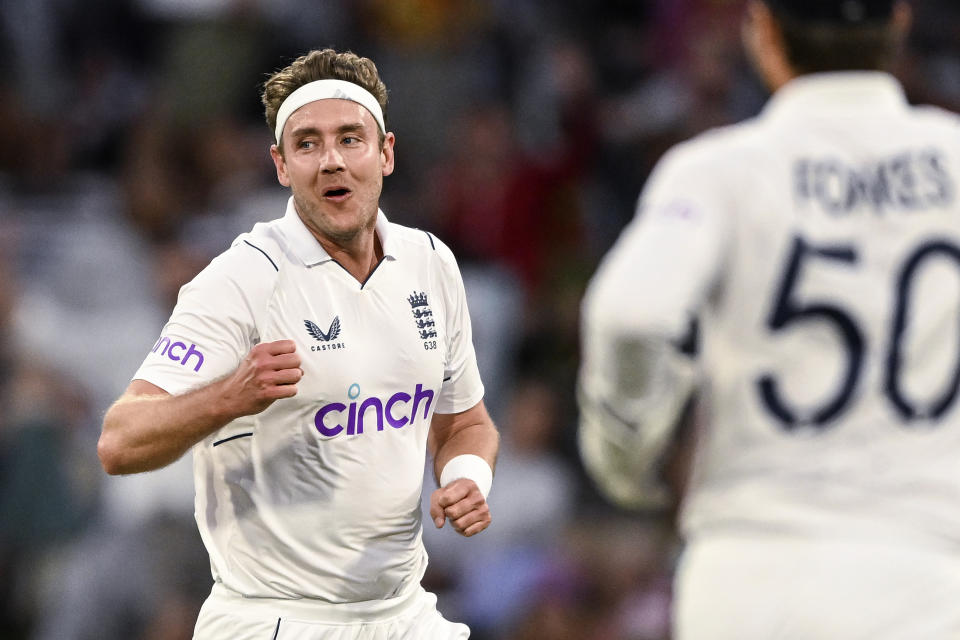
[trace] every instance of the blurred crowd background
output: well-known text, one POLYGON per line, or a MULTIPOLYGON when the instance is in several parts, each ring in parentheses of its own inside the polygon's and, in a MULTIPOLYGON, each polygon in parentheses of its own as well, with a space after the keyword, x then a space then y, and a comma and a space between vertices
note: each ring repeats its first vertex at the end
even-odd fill
MULTIPOLYGON (((678 547, 671 513, 625 513, 604 502, 584 475, 576 454, 574 382, 577 364, 579 300, 592 270, 629 218, 648 173, 666 148, 701 131, 755 115, 768 97, 743 58, 739 42, 740 0, 0 0, 0 638, 7 640, 175 640, 189 638, 199 606, 210 588, 209 565, 192 517, 192 477, 189 457, 162 471, 128 478, 104 475, 95 454, 101 416, 152 347, 182 285, 253 222, 282 216, 287 192, 276 183, 258 94, 266 75, 312 48, 330 46, 372 57, 389 89, 388 125, 397 134, 397 172, 386 180, 382 207, 392 220, 432 231, 455 249, 464 274, 488 405, 504 439, 491 502, 493 526, 471 541, 425 526, 431 562, 426 581, 447 617, 471 624, 476 640, 666 640, 669 636, 670 580, 678 547)), ((960 6, 953 0, 915 0, 915 30, 897 71, 913 102, 960 107, 960 6)))

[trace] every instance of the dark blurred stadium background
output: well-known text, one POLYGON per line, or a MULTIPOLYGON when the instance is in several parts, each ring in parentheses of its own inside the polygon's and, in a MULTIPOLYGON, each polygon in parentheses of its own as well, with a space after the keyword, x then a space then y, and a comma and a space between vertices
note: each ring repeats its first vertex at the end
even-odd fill
MULTIPOLYGON (((313 47, 334 46, 374 58, 390 90, 389 126, 397 135, 397 173, 387 179, 382 207, 394 221, 429 229, 453 246, 463 268, 489 407, 503 433, 502 455, 491 500, 495 523, 487 533, 469 541, 426 527, 431 563, 426 579, 448 617, 471 623, 476 640, 666 640, 675 541, 670 514, 624 514, 603 501, 585 479, 576 456, 573 384, 577 363, 577 319, 580 294, 597 261, 632 214, 633 204, 655 160, 675 141, 756 113, 766 99, 738 46, 741 0, 555 1, 531 0, 1 0, 0 19, 0 638, 7 640, 172 640, 190 637, 193 621, 210 584, 209 567, 192 519, 192 480, 189 458, 155 474, 114 479, 101 472, 95 451, 101 417, 153 344, 182 284, 256 220, 279 217, 287 197, 275 179, 258 94, 265 75, 313 47)), ((913 101, 960 107, 960 6, 953 0, 917 0, 915 31, 897 72, 913 101)))

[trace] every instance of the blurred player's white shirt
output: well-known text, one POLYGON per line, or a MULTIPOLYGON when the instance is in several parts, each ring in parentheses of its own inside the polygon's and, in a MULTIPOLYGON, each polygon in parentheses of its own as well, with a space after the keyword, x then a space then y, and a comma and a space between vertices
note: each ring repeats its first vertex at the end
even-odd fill
POLYGON ((231 373, 256 343, 294 339, 304 374, 295 397, 277 401, 260 414, 235 420, 194 446, 197 523, 210 556, 214 580, 246 597, 311 598, 336 603, 390 599, 417 589, 427 562, 421 539, 420 499, 428 429, 433 412, 454 413, 473 407, 484 395, 471 340, 470 322, 458 268, 450 249, 425 232, 393 224, 379 211, 376 229, 386 255, 362 285, 326 253, 300 220, 290 200, 285 217, 253 227, 180 291, 179 300, 160 339, 135 375, 177 395, 231 373))
POLYGON ((709 419, 695 457, 694 474, 682 510, 682 532, 692 542, 719 536, 868 541, 941 551, 956 564, 960 540, 960 175, 960 119, 938 109, 909 107, 896 80, 882 73, 839 73, 800 77, 779 90, 758 118, 703 135, 670 151, 655 171, 641 198, 636 217, 598 271, 585 300, 585 370, 611 369, 610 354, 597 347, 629 336, 679 338, 693 315, 699 317, 701 344, 699 364, 709 419))

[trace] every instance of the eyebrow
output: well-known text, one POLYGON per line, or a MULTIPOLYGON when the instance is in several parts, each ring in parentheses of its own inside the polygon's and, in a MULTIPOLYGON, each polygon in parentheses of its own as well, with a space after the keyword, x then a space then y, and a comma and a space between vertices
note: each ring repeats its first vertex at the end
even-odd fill
MULTIPOLYGON (((311 135, 319 135, 323 133, 319 128, 311 126, 298 127, 291 132, 291 136, 295 139, 311 135)), ((364 131, 366 126, 361 122, 343 124, 336 128, 335 133, 339 134, 364 131)))

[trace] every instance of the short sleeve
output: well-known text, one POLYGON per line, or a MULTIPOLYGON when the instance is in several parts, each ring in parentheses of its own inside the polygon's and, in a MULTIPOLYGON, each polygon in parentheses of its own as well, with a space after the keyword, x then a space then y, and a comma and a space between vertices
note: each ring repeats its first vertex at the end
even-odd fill
POLYGON ((587 290, 584 306, 584 318, 589 326, 617 333, 654 334, 676 339, 685 332, 717 279, 724 262, 734 220, 725 214, 729 208, 715 159, 695 152, 695 148, 682 147, 667 155, 654 172, 638 203, 636 216, 601 263, 587 290))
POLYGON ((472 339, 472 328, 463 281, 453 253, 441 241, 436 241, 436 249, 439 265, 438 275, 446 312, 446 347, 443 383, 438 398, 436 412, 443 414, 457 413, 471 408, 483 398, 484 388, 481 380, 472 339))
POLYGON ((258 309, 263 309, 273 281, 268 268, 244 255, 243 248, 235 246, 216 259, 190 282, 181 288, 176 305, 160 336, 133 377, 145 380, 172 394, 178 394, 203 386, 232 372, 249 351, 259 340, 256 318, 258 309))

